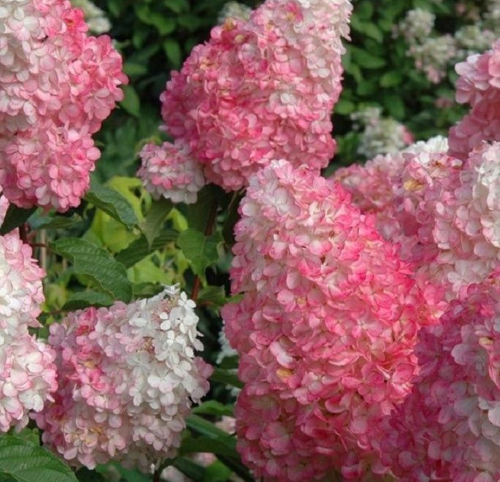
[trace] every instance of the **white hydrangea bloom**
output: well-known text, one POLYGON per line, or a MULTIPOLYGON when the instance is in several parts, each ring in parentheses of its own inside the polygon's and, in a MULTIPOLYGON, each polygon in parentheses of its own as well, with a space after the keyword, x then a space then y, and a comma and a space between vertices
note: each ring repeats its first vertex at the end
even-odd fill
POLYGON ((195 356, 195 351, 203 348, 197 329, 198 318, 194 311, 195 305, 177 286, 171 286, 153 298, 139 301, 126 305, 120 302, 107 309, 90 309, 70 314, 61 325, 51 325, 50 342, 58 354, 59 376, 61 383, 57 404, 53 404, 35 418, 44 432, 44 442, 74 465, 82 465, 91 468, 112 458, 128 466, 137 466, 146 473, 157 460, 175 457, 192 402, 199 402, 209 389, 208 378, 213 370, 200 358, 195 356))
POLYGON ((435 23, 435 16, 433 13, 423 9, 417 8, 408 11, 404 19, 400 23, 397 28, 397 32, 401 34, 411 44, 422 41, 431 34, 435 23))
POLYGON ((412 141, 412 136, 404 125, 392 118, 381 118, 381 108, 375 107, 366 109, 351 114, 351 118, 354 122, 354 127, 361 131, 361 139, 358 149, 358 153, 369 159, 381 154, 395 153, 401 150, 412 141))
POLYGON ((218 19, 218 24, 223 24, 226 20, 230 18, 237 19, 245 21, 249 19, 252 9, 246 5, 235 1, 230 1, 225 4, 219 14, 218 19))

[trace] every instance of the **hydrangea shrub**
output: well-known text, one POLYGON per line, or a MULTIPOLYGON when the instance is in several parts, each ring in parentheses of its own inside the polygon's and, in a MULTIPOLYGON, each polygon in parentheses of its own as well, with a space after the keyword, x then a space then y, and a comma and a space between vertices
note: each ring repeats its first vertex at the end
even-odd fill
POLYGON ((241 4, 182 0, 132 1, 0 0, 0 395, 0 472, 11 480, 156 482, 431 481, 493 482, 500 477, 498 325, 500 268, 499 188, 500 142, 498 136, 500 69, 496 0, 483 4, 420 1, 413 7, 383 0, 379 10, 366 0, 352 4, 347 0, 270 0, 241 4), (149 26, 127 36, 130 22, 149 26), (457 16, 447 32, 440 32, 444 20, 457 16), (351 154, 370 160, 348 165, 351 154), (113 37, 89 35, 107 30, 113 37), (456 78, 456 100, 449 87, 456 78), (138 170, 137 177, 121 176, 138 170))

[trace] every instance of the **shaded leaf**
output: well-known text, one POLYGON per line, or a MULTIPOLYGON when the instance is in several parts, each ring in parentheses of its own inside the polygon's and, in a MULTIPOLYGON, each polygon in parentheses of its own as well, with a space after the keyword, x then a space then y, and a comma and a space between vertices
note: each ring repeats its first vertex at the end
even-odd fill
POLYGON ((18 228, 27 222, 28 218, 36 211, 36 208, 24 209, 18 207, 13 204, 9 204, 9 206, 3 222, 0 228, 0 235, 5 235, 14 230, 18 228))
POLYGON ((173 229, 166 228, 153 240, 152 244, 149 243, 145 236, 143 236, 139 239, 133 242, 125 249, 119 252, 116 257, 116 260, 123 264, 126 268, 130 268, 140 261, 156 251, 164 248, 167 243, 176 241, 179 235, 179 232, 173 229))
POLYGON ((146 216, 145 220, 141 225, 141 229, 150 247, 152 246, 154 241, 162 231, 166 220, 173 207, 172 202, 162 197, 161 199, 153 201, 150 209, 146 216))
POLYGON ((34 444, 28 441, 15 436, 5 434, 0 437, 0 474, 8 476, 17 482, 78 482, 71 469, 67 466, 58 458, 45 449, 34 444))
POLYGON ((223 369, 219 368, 215 368, 213 373, 211 377, 211 381, 217 382, 237 388, 241 389, 244 385, 238 378, 236 374, 228 370, 223 369))
POLYGON ((72 294, 67 301, 63 307, 63 311, 71 311, 83 309, 90 307, 107 307, 111 306, 114 302, 113 298, 104 293, 100 292, 92 291, 85 291, 72 294))
POLYGON ((82 217, 75 213, 69 216, 51 216, 43 215, 41 212, 37 211, 29 218, 28 222, 31 228, 35 230, 44 229, 68 229, 73 227, 82 221, 82 217))
POLYGON ((234 416, 234 407, 231 405, 225 405, 215 400, 209 400, 196 407, 192 411, 193 413, 199 415, 225 416, 234 416))
POLYGON ((76 238, 68 238, 55 241, 51 245, 52 250, 56 253, 72 262, 75 274, 87 276, 93 283, 97 287, 114 299, 118 299, 128 303, 131 299, 132 295, 132 288, 127 276, 125 267, 114 259, 108 252, 92 243, 88 241, 76 238))
POLYGON ((199 276, 204 277, 206 268, 212 264, 216 263, 219 259, 218 248, 222 241, 222 235, 218 232, 212 236, 206 236, 202 233, 194 229, 188 229, 180 234, 177 241, 178 245, 182 250, 187 259, 190 261, 193 272, 199 276))
POLYGON ((133 208, 129 202, 123 195, 116 191, 100 184, 94 180, 92 180, 90 190, 86 193, 85 200, 90 203, 91 203, 114 219, 122 223, 129 229, 131 229, 139 223, 138 219, 133 208))
POLYGON ((122 108, 124 108, 127 112, 136 117, 139 117, 140 113, 140 99, 135 89, 130 85, 121 86, 125 95, 123 99, 120 104, 122 108))
POLYGON ((219 308, 225 304, 227 300, 224 287, 218 286, 207 286, 201 290, 198 296, 198 303, 202 303, 210 305, 219 308))

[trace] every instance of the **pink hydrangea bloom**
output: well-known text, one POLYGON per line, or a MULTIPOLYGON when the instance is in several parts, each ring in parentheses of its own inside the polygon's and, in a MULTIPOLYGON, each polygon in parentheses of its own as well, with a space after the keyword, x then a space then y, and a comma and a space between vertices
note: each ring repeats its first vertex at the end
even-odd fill
POLYGON ((174 286, 151 299, 138 301, 128 305, 118 302, 109 309, 89 309, 70 314, 61 325, 52 325, 49 341, 56 350, 60 384, 54 403, 36 416, 37 424, 44 430, 43 441, 72 464, 92 468, 113 458, 128 466, 137 466, 146 472, 158 460, 174 457, 180 444, 186 416, 190 413, 191 401, 198 402, 210 388, 207 379, 211 374, 211 367, 195 356, 195 350, 203 349, 196 329, 198 318, 194 312, 195 304, 174 286))
POLYGON ((285 157, 294 165, 306 164, 317 172, 327 165, 334 153, 335 144, 332 138, 331 111, 340 94, 342 73, 341 56, 344 51, 340 38, 348 36, 348 22, 352 7, 348 0, 268 0, 254 12, 248 21, 228 19, 225 24, 214 28, 209 42, 195 47, 180 72, 174 72, 161 99, 165 128, 174 139, 184 146, 189 157, 201 163, 207 180, 229 191, 245 187, 249 177, 273 159, 285 157))
POLYGON ((417 351, 422 370, 411 394, 388 418, 380 437, 383 461, 402 482, 450 480, 456 482, 494 482, 500 479, 500 365, 498 356, 500 345, 500 272, 498 271, 480 285, 472 285, 461 290, 459 298, 451 304, 449 311, 442 317, 440 326, 422 330, 417 351))
POLYGON ((238 400, 237 417, 238 447, 245 461, 259 477, 277 481, 316 480, 335 468, 341 470, 345 478, 357 478, 368 468, 379 470, 372 435, 380 420, 408 395, 418 369, 414 349, 418 328, 436 322, 412 276, 411 267, 399 259, 397 247, 383 240, 376 230, 374 217, 364 215, 350 203, 350 196, 339 184, 314 175, 305 167, 295 169, 286 161, 275 161, 252 178, 240 210, 242 217, 236 228, 235 256, 231 272, 233 293, 243 293, 243 300, 223 308, 227 336, 240 355, 239 375, 246 385, 238 400))
POLYGON ((87 29, 81 10, 73 8, 68 0, 13 0, 0 4, 0 183, 7 198, 19 206, 26 208, 37 205, 49 209, 53 207, 61 212, 78 205, 89 184, 89 174, 100 154, 94 144, 91 136, 100 129, 101 124, 124 94, 118 87, 128 80, 122 72, 122 58, 112 47, 110 37, 104 36, 98 38, 87 36, 87 29))
POLYGON ((31 247, 23 243, 15 232, 5 236, 0 236, 0 432, 7 432, 11 427, 22 428, 27 424, 30 410, 41 411, 46 400, 52 400, 51 395, 57 388, 54 360, 55 354, 52 349, 37 340, 28 333, 28 326, 38 326, 37 316, 40 312, 40 306, 44 299, 41 281, 45 273, 33 261, 31 247))
POLYGON ((45 274, 32 258, 32 248, 23 242, 15 232, 4 236, 0 236, 0 338, 4 335, 12 336, 18 333, 23 335, 27 333, 28 326, 39 326, 36 318, 41 312, 40 306, 44 301, 42 281, 45 274))
POLYGON ((395 156, 380 157, 363 167, 357 166, 338 171, 336 176, 353 194, 353 199, 362 210, 376 213, 378 230, 387 238, 400 243, 402 257, 415 265, 417 272, 421 274, 436 287, 446 287, 448 300, 452 300, 461 287, 482 281, 500 264, 500 234, 498 213, 500 202, 498 198, 500 163, 500 143, 489 144, 485 143, 472 151, 466 162, 438 152, 404 152, 395 156))
POLYGON ((162 196, 175 202, 194 203, 197 198, 197 193, 205 184, 205 178, 200 164, 191 158, 185 148, 166 142, 161 147, 151 144, 145 145, 140 154, 142 161, 142 165, 137 174, 142 180, 147 191, 151 193, 157 199, 162 196))
POLYGON ((493 49, 480 55, 476 54, 469 57, 466 62, 459 63, 455 68, 460 77, 457 82, 457 91, 456 98, 459 103, 468 103, 471 107, 470 112, 455 126, 450 131, 450 154, 465 160, 472 149, 480 145, 482 141, 500 141, 500 40, 493 45, 493 49))
POLYGON ((30 411, 40 412, 48 401, 53 401, 52 394, 57 388, 57 380, 54 351, 44 343, 37 340, 31 335, 18 333, 12 336, 2 334, 0 344, 0 432, 6 432, 12 427, 19 429, 27 425, 30 411))
POLYGON ((374 213, 377 217, 377 227, 386 240, 398 240, 402 236, 401 226, 396 217, 396 207, 395 199, 401 180, 402 173, 408 160, 422 153, 446 153, 448 149, 448 143, 445 137, 437 136, 425 142, 421 141, 415 143, 400 152, 377 156, 363 165, 353 164, 346 168, 337 169, 333 178, 338 181, 351 193, 354 203, 365 213, 374 213))

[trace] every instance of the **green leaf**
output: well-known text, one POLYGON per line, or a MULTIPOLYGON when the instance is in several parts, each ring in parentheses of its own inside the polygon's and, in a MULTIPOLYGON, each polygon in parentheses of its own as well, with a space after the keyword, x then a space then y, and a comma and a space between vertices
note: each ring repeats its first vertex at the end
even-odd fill
POLYGON ((238 369, 239 359, 238 355, 232 355, 234 356, 224 357, 222 361, 218 364, 219 368, 229 370, 236 370, 238 369))
POLYGON ((120 104, 128 113, 136 117, 140 117, 140 99, 134 87, 130 85, 122 86, 125 96, 123 100, 120 104))
POLYGON ((124 4, 123 0, 108 0, 108 7, 110 11, 113 16, 117 17, 120 15, 121 11, 124 6, 124 4))
POLYGON ((40 432, 38 428, 25 428, 16 434, 17 437, 31 443, 36 446, 40 446, 40 432))
POLYGON ((123 69, 125 74, 130 77, 139 76, 144 75, 148 73, 147 67, 141 64, 133 62, 126 62, 123 69))
POLYGON ((151 482, 151 477, 136 470, 132 470, 124 468, 121 464, 112 464, 116 468, 122 478, 127 482, 151 482))
POLYGON ((336 104, 335 108, 335 112, 342 115, 347 115, 351 113, 356 109, 356 105, 352 102, 348 100, 344 99, 340 99, 338 103, 336 104))
MULTIPOLYGON (((215 439, 223 442, 228 441, 228 434, 210 422, 194 414, 187 418, 187 427, 193 432, 209 439, 213 442, 215 439)), ((240 461, 238 453, 235 450, 233 456, 229 456, 222 454, 218 455, 219 460, 234 471, 239 476, 244 480, 250 482, 254 482, 254 479, 240 461)), ((229 438, 234 439, 234 437, 230 437, 229 438)), ((178 466, 174 463, 176 467, 178 466)))
POLYGON ((35 212, 36 208, 24 209, 18 207, 13 204, 9 204, 9 206, 3 222, 0 228, 0 235, 5 235, 14 230, 18 228, 27 222, 28 218, 35 212))
POLYGON ((384 58, 376 56, 365 50, 355 47, 351 46, 351 50, 354 62, 364 69, 377 69, 386 66, 386 61, 384 58))
POLYGON ((164 5, 175 13, 178 14, 183 13, 181 12, 189 11, 189 3, 185 0, 163 0, 164 5))
POLYGON ((141 225, 141 229, 150 247, 162 231, 165 222, 173 207, 173 205, 171 201, 162 197, 158 200, 154 200, 144 222, 141 225))
POLYGON ((176 458, 172 465, 181 472, 187 476, 194 481, 203 481, 205 478, 206 469, 197 464, 191 460, 184 458, 176 458))
POLYGON ((68 229, 73 227, 82 221, 82 217, 75 213, 69 216, 51 216, 43 215, 40 211, 36 211, 29 219, 28 222, 31 228, 35 230, 46 229, 68 229))
POLYGON ((126 268, 130 268, 151 254, 158 250, 164 248, 167 243, 176 241, 179 235, 179 232, 173 229, 166 228, 154 239, 151 246, 145 236, 143 236, 139 239, 133 242, 125 249, 119 252, 116 257, 117 261, 123 264, 126 268))
POLYGON ((134 299, 150 298, 160 293, 164 290, 164 285, 151 283, 137 283, 133 285, 133 293, 134 299))
POLYGON ((380 82, 380 86, 385 87, 393 87, 397 86, 401 84, 403 80, 403 78, 402 74, 396 71, 391 71, 393 72, 388 72, 381 77, 380 82))
POLYGON ((383 96, 383 103, 385 107, 388 111, 391 116, 399 120, 403 120, 405 115, 406 110, 403 101, 400 96, 394 93, 385 92, 383 96))
POLYGON ((192 411, 193 413, 199 415, 224 416, 234 416, 234 407, 231 405, 225 405, 215 400, 209 400, 196 407, 192 411))
POLYGON ((206 472, 204 478, 201 480, 204 482, 226 482, 230 480, 232 474, 232 470, 230 469, 220 461, 216 461, 206 468, 206 472))
POLYGON ((187 215, 189 226, 202 232, 205 232, 212 212, 215 206, 218 202, 218 198, 220 194, 220 190, 212 184, 204 187, 198 194, 197 203, 188 205, 187 210, 188 214, 187 215))
POLYGON ((225 291, 224 287, 218 286, 207 286, 201 290, 198 296, 198 303, 202 303, 213 306, 217 308, 223 307, 227 300, 225 291))
POLYGON ((90 291, 79 292, 74 294, 70 296, 68 300, 63 307, 63 311, 71 311, 83 309, 90 307, 107 307, 111 306, 114 302, 113 298, 104 293, 88 290, 90 291))
POLYGON ((363 81, 358 83, 357 88, 357 93, 358 95, 366 97, 374 95, 377 91, 378 89, 377 84, 373 81, 363 81))
POLYGON ((139 223, 138 219, 133 208, 126 198, 118 192, 100 184, 93 179, 91 182, 91 186, 85 197, 86 201, 92 204, 113 218, 131 229, 139 223))
POLYGON ((189 437, 184 439, 180 451, 181 456, 195 453, 211 453, 217 455, 233 458, 238 460, 239 458, 238 454, 236 451, 236 439, 225 433, 224 436, 220 436, 217 438, 207 437, 189 437))
POLYGON ((197 415, 192 414, 187 418, 186 422, 188 428, 196 434, 201 436, 208 437, 215 439, 222 437, 227 437, 227 433, 221 429, 216 426, 212 423, 197 415))
POLYGON ((167 57, 173 66, 174 68, 178 68, 182 62, 182 53, 180 45, 178 41, 174 39, 168 38, 163 43, 163 48, 167 57))
POLYGON ((75 238, 64 238, 51 243, 51 249, 56 253, 73 263, 75 274, 87 276, 92 282, 97 287, 114 299, 118 299, 126 302, 130 302, 132 295, 132 288, 127 276, 125 267, 114 259, 107 251, 86 240, 75 238))
POLYGON ((374 8, 373 4, 371 0, 369 0, 364 2, 360 2, 359 6, 357 6, 356 15, 360 18, 364 20, 369 20, 372 16, 374 12, 374 8))
POLYGON ((92 471, 86 468, 81 468, 76 472, 76 476, 79 482, 106 482, 106 480, 103 475, 95 471, 92 471))
POLYGON ((374 40, 379 43, 383 43, 384 38, 382 32, 375 24, 371 23, 363 22, 362 25, 363 33, 374 40))
POLYGON ((204 277, 206 268, 212 264, 216 263, 219 259, 218 248, 222 241, 222 235, 218 232, 212 236, 206 236, 201 232, 194 229, 189 229, 180 233, 177 243, 180 248, 186 257, 191 263, 191 267, 194 273, 200 277, 204 277))
POLYGON ((67 466, 59 459, 45 449, 25 440, 15 436, 5 434, 0 437, 0 475, 8 476, 17 482, 78 482, 71 469, 67 466))
POLYGON ((211 377, 211 381, 217 382, 237 388, 241 389, 244 385, 239 379, 232 371, 226 370, 219 368, 215 368, 213 373, 211 377))

